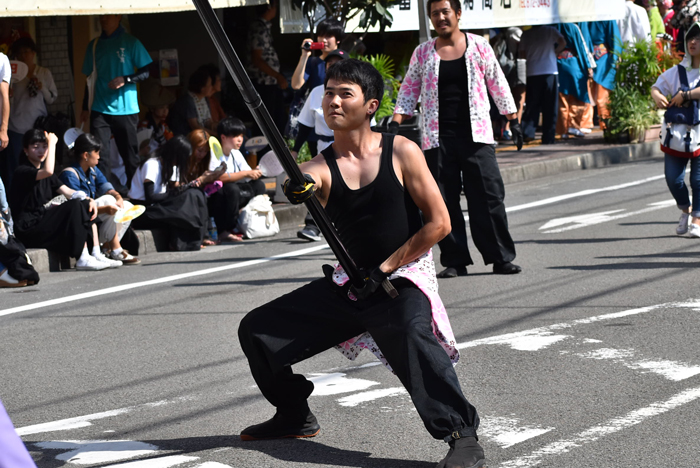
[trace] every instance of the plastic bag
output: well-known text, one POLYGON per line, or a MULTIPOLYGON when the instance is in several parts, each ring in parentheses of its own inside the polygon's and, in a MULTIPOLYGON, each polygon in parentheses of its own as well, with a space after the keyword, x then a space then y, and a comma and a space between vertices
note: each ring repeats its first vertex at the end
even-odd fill
POLYGON ((279 223, 274 212, 269 196, 265 194, 253 197, 250 201, 241 211, 239 215, 238 226, 238 230, 247 238, 256 238, 272 236, 280 232, 280 228, 279 223))

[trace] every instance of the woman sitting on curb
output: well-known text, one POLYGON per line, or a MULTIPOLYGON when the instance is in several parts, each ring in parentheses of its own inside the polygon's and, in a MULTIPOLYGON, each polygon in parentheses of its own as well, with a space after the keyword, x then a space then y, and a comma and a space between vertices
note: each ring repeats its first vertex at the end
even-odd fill
POLYGON ((83 192, 74 190, 64 185, 54 173, 56 144, 58 140, 55 134, 33 129, 25 133, 23 140, 24 153, 20 157, 20 165, 15 171, 10 190, 10 206, 13 214, 15 235, 27 248, 43 248, 72 257, 77 258, 76 270, 100 270, 111 267, 121 266, 121 262, 108 259, 101 253, 97 237, 97 230, 94 224, 97 213, 96 203, 83 192), (63 195, 67 201, 54 200, 55 195, 63 195))
POLYGON ((111 259, 119 261, 126 265, 133 265, 141 263, 139 259, 131 255, 121 247, 120 241, 129 226, 130 221, 120 224, 115 221, 115 216, 119 210, 128 210, 134 206, 128 201, 123 200, 121 196, 108 181, 97 166, 100 156, 101 143, 94 135, 87 133, 78 136, 72 149, 74 164, 61 172, 59 179, 68 187, 74 190, 81 190, 96 202, 98 213, 97 220, 100 244, 104 244, 111 259))
MULTIPOLYGON (((133 204, 142 204, 146 206, 146 211, 132 222, 132 226, 137 229, 167 229, 169 236, 169 249, 179 251, 200 249, 207 230, 208 214, 206 198, 202 190, 198 190, 196 183, 188 184, 184 180, 192 147, 185 136, 179 135, 172 138, 156 151, 152 157, 143 162, 135 174, 128 194, 133 204)), ((221 173, 208 174, 201 181, 203 185, 213 182, 221 173)))

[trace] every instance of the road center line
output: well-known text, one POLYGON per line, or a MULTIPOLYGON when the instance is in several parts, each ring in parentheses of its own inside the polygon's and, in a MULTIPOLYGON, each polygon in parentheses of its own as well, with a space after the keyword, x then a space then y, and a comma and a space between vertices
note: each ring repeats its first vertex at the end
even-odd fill
POLYGON ((280 259, 300 256, 315 252, 329 247, 328 244, 324 244, 308 248, 285 253, 273 256, 240 262, 186 273, 164 277, 146 281, 121 285, 78 294, 16 307, 4 310, 0 310, 0 317, 13 314, 76 301, 115 293, 138 288, 177 281, 184 279, 235 269, 256 265, 280 259))
POLYGON ((509 207, 505 208, 508 213, 555 203, 566 200, 590 195, 598 193, 614 191, 636 186, 646 183, 651 182, 665 178, 664 174, 651 177, 618 185, 617 185, 595 189, 589 189, 578 192, 557 196, 529 203, 509 207))
POLYGON ((536 466, 542 462, 545 457, 556 456, 569 452, 573 449, 598 440, 606 436, 623 430, 638 424, 649 418, 665 413, 700 398, 700 386, 682 391, 665 401, 655 402, 648 406, 630 412, 626 415, 611 419, 600 425, 592 427, 567 439, 560 439, 532 452, 528 455, 522 456, 502 463, 499 468, 528 468, 536 466))

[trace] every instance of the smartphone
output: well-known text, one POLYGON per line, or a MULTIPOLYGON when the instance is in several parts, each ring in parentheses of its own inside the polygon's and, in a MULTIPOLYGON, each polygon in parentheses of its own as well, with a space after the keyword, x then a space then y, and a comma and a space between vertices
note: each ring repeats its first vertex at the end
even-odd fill
POLYGON ((304 43, 303 48, 305 50, 320 50, 324 48, 324 43, 322 42, 308 42, 304 43))

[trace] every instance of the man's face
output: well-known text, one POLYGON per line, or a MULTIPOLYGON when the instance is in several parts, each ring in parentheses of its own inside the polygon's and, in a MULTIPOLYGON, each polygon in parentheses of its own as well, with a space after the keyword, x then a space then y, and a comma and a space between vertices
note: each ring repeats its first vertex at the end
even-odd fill
POLYGON ((108 33, 112 32, 118 28, 121 20, 121 15, 100 15, 99 19, 102 30, 108 33))
POLYGON ((431 5, 430 14, 430 18, 434 28, 439 36, 444 38, 450 36, 455 30, 459 28, 459 20, 461 16, 461 11, 457 12, 454 11, 449 0, 444 0, 439 2, 433 2, 431 5))
POLYGON ((360 86, 354 83, 342 82, 333 79, 329 79, 326 86, 322 103, 322 106, 326 123, 331 130, 351 130, 360 127, 369 116, 375 112, 378 106, 378 99, 371 99, 366 102, 360 86))
POLYGON ((17 53, 16 59, 30 66, 34 61, 35 56, 36 54, 33 50, 28 47, 21 47, 17 53))
POLYGON ((324 46, 323 51, 327 53, 337 49, 338 47, 337 39, 333 36, 318 36, 317 38, 318 42, 323 42, 324 46))

